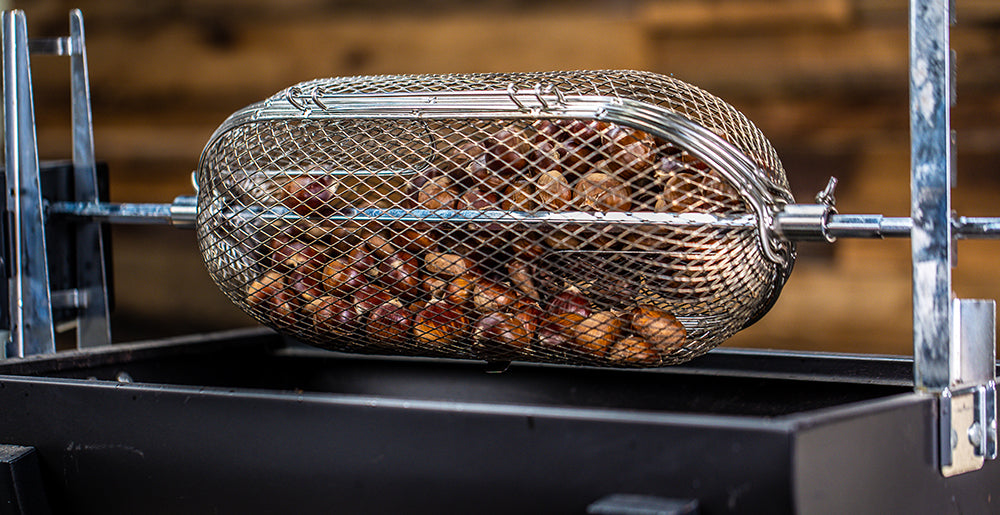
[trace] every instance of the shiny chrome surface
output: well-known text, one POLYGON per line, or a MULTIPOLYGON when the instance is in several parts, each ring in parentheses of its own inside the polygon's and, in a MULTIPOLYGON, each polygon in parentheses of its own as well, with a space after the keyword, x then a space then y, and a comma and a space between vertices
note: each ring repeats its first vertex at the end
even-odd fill
POLYGON ((5 157, 7 189, 6 204, 11 226, 12 252, 10 295, 11 315, 11 338, 6 344, 6 354, 10 357, 55 352, 41 195, 39 189, 39 170, 32 97, 27 31, 24 12, 16 10, 2 12, 4 77, 5 157))

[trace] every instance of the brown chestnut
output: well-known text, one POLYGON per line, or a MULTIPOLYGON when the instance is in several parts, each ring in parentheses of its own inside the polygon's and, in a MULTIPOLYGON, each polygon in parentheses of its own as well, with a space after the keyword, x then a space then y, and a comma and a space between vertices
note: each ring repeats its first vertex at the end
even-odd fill
POLYGON ((612 345, 608 350, 607 356, 609 360, 625 364, 642 365, 657 365, 662 363, 662 357, 655 347, 641 337, 633 336, 629 336, 612 345))
POLYGON ((649 171, 655 164, 655 150, 656 146, 653 138, 644 132, 616 125, 605 133, 605 142, 601 152, 607 157, 604 165, 622 179, 629 179, 633 177, 647 175, 649 171))
POLYGON ((532 184, 528 181, 523 180, 510 183, 504 191, 501 205, 504 210, 511 211, 532 211, 535 207, 535 203, 532 192, 533 188, 532 184))
POLYGON ((520 130, 513 130, 503 129, 498 131, 485 141, 486 155, 485 164, 488 169, 503 176, 508 176, 519 172, 527 166, 527 159, 532 150, 532 146, 520 130))
POLYGON ((408 297, 416 294, 420 287, 419 268, 419 260, 413 255, 404 251, 399 251, 380 262, 378 268, 380 282, 385 285, 390 293, 399 296, 408 297))
POLYGON ((415 198, 419 208, 432 210, 437 209, 453 209, 455 202, 459 195, 457 189, 453 187, 451 179, 445 175, 440 175, 433 177, 416 177, 411 184, 411 189, 415 191, 415 198))
POLYGON ((368 282, 364 274, 352 265, 349 257, 331 260, 324 268, 322 274, 322 282, 324 287, 328 293, 342 296, 350 294, 368 282))
POLYGON ((678 212, 701 212, 725 214, 742 211, 744 208, 738 192, 728 183, 711 171, 703 173, 677 173, 667 176, 662 194, 658 196, 654 207, 655 211, 678 212))
POLYGON ((310 313, 314 329, 322 335, 329 335, 339 337, 347 337, 355 335, 360 319, 358 313, 351 302, 334 296, 324 296, 314 300, 303 308, 305 312, 310 313))
POLYGON ((559 211, 565 207, 570 206, 573 202, 573 192, 568 182, 562 173, 554 170, 541 172, 534 180, 535 190, 539 209, 551 211, 559 211))
POLYGON ((463 340, 469 324, 463 313, 461 307, 444 300, 432 300, 415 315, 414 333, 417 343, 427 348, 444 349, 456 346, 463 340))
POLYGON ((450 276, 459 276, 471 270, 473 266, 472 261, 459 255, 446 253, 428 252, 425 256, 425 266, 428 273, 450 276))
POLYGON ((517 291, 504 284, 496 282, 484 277, 478 277, 472 281, 473 291, 473 303, 476 310, 482 313, 501 311, 516 301, 520 295, 517 291))
POLYGON ((274 271, 270 271, 257 278, 248 286, 246 299, 247 303, 256 308, 255 312, 266 317, 278 326, 287 327, 293 326, 296 321, 295 311, 298 305, 296 298, 286 286, 283 274, 274 271))
POLYGON ((570 328, 577 346, 584 351, 599 356, 603 356, 610 346, 621 338, 624 324, 620 314, 612 311, 596 312, 581 320, 574 326, 570 328))
POLYGON ((335 197, 336 189, 336 183, 328 176, 297 175, 289 178, 280 185, 280 200, 283 205, 301 216, 308 216, 318 214, 325 214, 331 210, 330 204, 335 197))
POLYGON ((474 345, 488 355, 498 352, 520 351, 527 350, 531 342, 532 334, 529 328, 514 314, 498 312, 484 315, 475 324, 473 330, 473 339, 474 345))
POLYGON ((683 346, 686 340, 686 328, 669 312, 651 305, 639 305, 632 310, 631 317, 631 327, 634 333, 642 338, 660 351, 666 351, 683 346))
POLYGON ((395 298, 376 306, 370 311, 368 317, 367 332, 369 339, 374 345, 386 347, 393 347, 407 344, 413 324, 412 313, 399 299, 395 298))
POLYGON ((576 347, 573 335, 575 326, 587 317, 574 313, 564 313, 562 314, 549 315, 540 321, 538 329, 538 339, 539 349, 568 351, 573 352, 576 347))
POLYGON ((583 209, 602 211, 628 211, 631 206, 631 189, 623 182, 611 174, 600 172, 591 172, 584 175, 577 183, 573 190, 577 203, 583 209))
POLYGON ((574 313, 586 317, 590 316, 592 312, 589 306, 590 302, 576 286, 570 286, 559 293, 550 300, 546 308, 546 312, 551 315, 556 315, 568 313, 574 313))
POLYGON ((534 283, 532 269, 531 265, 519 259, 512 259, 506 266, 508 272, 508 276, 513 286, 532 299, 537 301, 542 298, 534 283))
POLYGON ((378 305, 391 301, 393 297, 385 291, 379 287, 370 284, 361 287, 353 294, 353 302, 356 310, 361 314, 365 314, 378 305))

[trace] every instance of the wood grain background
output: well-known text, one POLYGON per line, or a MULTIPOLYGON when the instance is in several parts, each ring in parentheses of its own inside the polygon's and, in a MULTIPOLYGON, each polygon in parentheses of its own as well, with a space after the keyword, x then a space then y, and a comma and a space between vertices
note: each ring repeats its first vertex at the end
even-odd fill
MULTIPOLYGON (((842 213, 909 214, 906 1, 894 0, 625 0, 592 1, 544 0, 435 1, 218 0, 74 1, 42 0, 14 3, 26 11, 32 38, 66 34, 68 9, 79 6, 85 14, 98 157, 111 165, 113 201, 164 202, 191 192, 190 175, 209 136, 228 114, 294 83, 316 77, 373 74, 636 68, 670 74, 709 90, 739 108, 767 134, 782 157, 797 199, 808 202, 832 174, 839 177, 838 208, 842 213)), ((909 354, 911 342, 909 239, 892 241, 841 241, 832 246, 805 244, 791 279, 770 315, 729 342, 735 346, 909 354)), ((252 324, 217 292, 205 272, 192 233, 153 227, 116 227, 114 252, 118 305, 114 318, 116 341, 252 324)), ((1000 216, 1000 3, 990 0, 961 1, 951 40, 958 57, 958 100, 952 122, 958 132, 959 176, 954 207, 967 216, 1000 216)), ((38 57, 33 61, 40 151, 45 159, 69 156, 68 62, 62 58, 38 57)), ((962 298, 1000 298, 999 242, 961 242, 954 288, 962 298)))

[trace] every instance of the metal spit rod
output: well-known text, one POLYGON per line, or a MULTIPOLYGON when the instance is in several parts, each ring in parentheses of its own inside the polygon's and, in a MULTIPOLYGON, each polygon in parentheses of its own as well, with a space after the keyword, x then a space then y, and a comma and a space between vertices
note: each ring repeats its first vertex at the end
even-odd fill
MULTIPOLYGON (((504 224, 543 224, 582 223, 598 225, 658 225, 682 227, 706 226, 713 228, 755 228, 756 224, 753 215, 719 216, 701 213, 671 213, 649 212, 614 213, 586 212, 542 212, 442 210, 365 209, 361 210, 346 210, 342 213, 323 217, 326 221, 370 220, 391 222, 395 221, 485 222, 504 224)), ((49 204, 46 211, 48 215, 98 222, 125 224, 169 225, 193 229, 196 219, 196 199, 192 196, 180 196, 172 203, 104 203, 58 202, 49 204)), ((791 239, 821 239, 824 234, 833 239, 844 238, 880 239, 910 237, 913 224, 910 217, 887 217, 877 214, 829 214, 825 221, 799 217, 784 210, 775 216, 775 230, 791 239)), ((1000 218, 978 217, 954 217, 951 231, 960 239, 1000 239, 1000 218)), ((284 207, 271 207, 233 215, 249 218, 297 220, 305 218, 284 207)))

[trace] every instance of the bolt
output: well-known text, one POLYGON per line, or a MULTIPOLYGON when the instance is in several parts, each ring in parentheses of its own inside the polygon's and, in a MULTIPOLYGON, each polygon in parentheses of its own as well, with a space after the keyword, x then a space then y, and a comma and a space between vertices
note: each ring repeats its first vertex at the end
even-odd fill
POLYGON ((983 434, 982 428, 979 422, 974 422, 967 430, 969 442, 975 447, 977 448, 981 447, 983 434))

